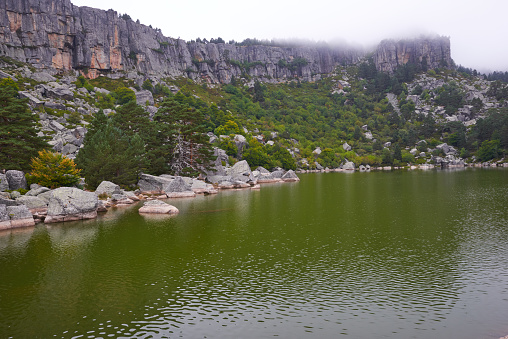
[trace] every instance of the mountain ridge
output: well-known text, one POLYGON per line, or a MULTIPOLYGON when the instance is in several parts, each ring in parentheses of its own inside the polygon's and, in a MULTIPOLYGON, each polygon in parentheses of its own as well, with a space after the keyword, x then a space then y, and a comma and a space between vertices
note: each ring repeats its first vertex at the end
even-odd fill
MULTIPOLYGON (((358 48, 320 47, 282 47, 258 45, 242 46, 238 44, 191 42, 164 36, 160 30, 135 22, 127 15, 120 16, 113 10, 106 11, 84 6, 74 6, 70 0, 0 0, 0 54, 54 73, 77 70, 91 79, 103 74, 136 73, 165 77, 184 77, 209 83, 230 83, 233 77, 255 77, 264 82, 282 82, 296 77, 306 81, 315 81, 334 72, 337 65, 351 65, 370 54, 358 48)), ((376 68, 391 74, 396 68, 409 62, 420 64, 427 68, 453 67, 450 50, 450 42, 448 37, 423 37, 410 40, 383 40, 373 52, 376 68)))

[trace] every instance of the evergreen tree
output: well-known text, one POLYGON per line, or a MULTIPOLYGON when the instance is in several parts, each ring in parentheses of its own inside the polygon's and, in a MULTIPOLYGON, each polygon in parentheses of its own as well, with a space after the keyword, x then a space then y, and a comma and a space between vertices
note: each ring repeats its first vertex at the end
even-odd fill
POLYGON ((137 183, 138 176, 142 169, 144 164, 143 158, 144 150, 144 145, 142 140, 137 133, 130 137, 120 129, 114 126, 112 121, 108 120, 106 124, 99 129, 90 137, 87 135, 85 139, 84 146, 79 152, 76 158, 76 163, 82 170, 87 186, 91 189, 95 189, 102 181, 107 180, 123 186, 133 185, 137 183))
POLYGON ((31 113, 27 104, 27 100, 18 98, 18 88, 12 79, 8 78, 0 81, 0 169, 5 169, 28 170, 30 167, 31 158, 36 157, 39 151, 45 149, 49 148, 45 138, 38 136, 37 116, 31 113))
POLYGON ((168 159, 172 170, 176 175, 195 175, 208 167, 213 158, 213 151, 206 134, 206 126, 207 122, 201 111, 190 107, 186 104, 179 103, 176 98, 169 98, 164 101, 154 119, 162 125, 158 127, 171 131, 175 131, 172 137, 162 141, 166 146, 173 145, 171 158, 168 159))

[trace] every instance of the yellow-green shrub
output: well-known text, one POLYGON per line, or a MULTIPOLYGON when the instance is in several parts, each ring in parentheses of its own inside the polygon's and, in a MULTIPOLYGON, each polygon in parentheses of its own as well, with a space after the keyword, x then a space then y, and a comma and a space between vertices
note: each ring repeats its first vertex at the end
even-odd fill
POLYGON ((32 158, 31 167, 32 168, 31 172, 28 176, 29 182, 34 183, 51 188, 56 188, 64 186, 72 186, 77 184, 80 179, 79 174, 81 170, 76 168, 76 165, 72 159, 70 159, 59 153, 55 153, 45 150, 39 152, 37 158, 32 158))

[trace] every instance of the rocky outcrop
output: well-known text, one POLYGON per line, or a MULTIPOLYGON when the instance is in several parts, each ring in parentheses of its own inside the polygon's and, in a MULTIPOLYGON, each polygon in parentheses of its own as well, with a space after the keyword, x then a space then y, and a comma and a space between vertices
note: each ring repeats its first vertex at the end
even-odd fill
MULTIPOLYGON (((270 82, 278 82, 297 77, 311 81, 333 72, 338 64, 351 64, 365 55, 365 51, 356 48, 321 45, 295 47, 291 46, 267 46, 261 45, 241 46, 236 44, 191 42, 165 37, 161 31, 133 21, 125 15, 121 17, 113 10, 106 11, 92 8, 75 6, 68 0, 0 0, 0 53, 23 62, 27 62, 40 69, 46 69, 50 74, 59 71, 80 70, 91 78, 116 72, 138 72, 166 77, 176 77, 183 76, 212 83, 229 83, 233 77, 240 77, 244 74, 270 82)), ((429 66, 440 65, 441 60, 448 60, 450 55, 448 38, 437 38, 410 42, 384 42, 376 53, 376 63, 382 70, 391 71, 397 66, 410 61, 428 62, 429 66)))
POLYGON ((435 36, 433 37, 425 37, 409 40, 383 40, 378 46, 374 54, 374 62, 378 70, 388 73, 393 73, 398 67, 409 63, 421 65, 422 69, 447 68, 452 68, 453 64, 451 57, 450 42, 449 37, 443 37, 435 36))
POLYGON ((98 198, 95 193, 82 191, 76 188, 62 187, 52 191, 48 207, 47 216, 44 222, 49 223, 78 220, 87 219, 92 219, 97 217, 98 198))

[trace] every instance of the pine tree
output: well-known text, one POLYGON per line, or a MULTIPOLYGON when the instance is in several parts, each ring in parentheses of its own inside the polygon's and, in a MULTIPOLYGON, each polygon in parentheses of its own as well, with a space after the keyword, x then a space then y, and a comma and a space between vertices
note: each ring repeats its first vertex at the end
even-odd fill
POLYGON ((117 128, 111 120, 108 120, 106 124, 100 128, 89 138, 88 133, 85 139, 84 146, 79 152, 76 158, 76 163, 82 170, 88 188, 95 189, 102 181, 107 180, 123 186, 131 186, 137 183, 138 176, 144 166, 144 145, 143 141, 139 135, 135 134, 131 137, 125 134, 121 129, 117 128))
POLYGON ((172 132, 172 139, 162 140, 167 146, 172 145, 172 155, 169 161, 172 172, 178 175, 196 175, 208 167, 213 158, 213 151, 206 133, 206 120, 203 114, 199 110, 192 108, 185 104, 180 103, 173 98, 167 98, 153 119, 172 132))
POLYGON ((0 81, 0 169, 29 170, 31 158, 36 157, 40 150, 49 148, 45 138, 38 136, 37 119, 36 115, 32 114, 28 107, 27 100, 18 98, 18 88, 12 79, 8 78, 0 81))

